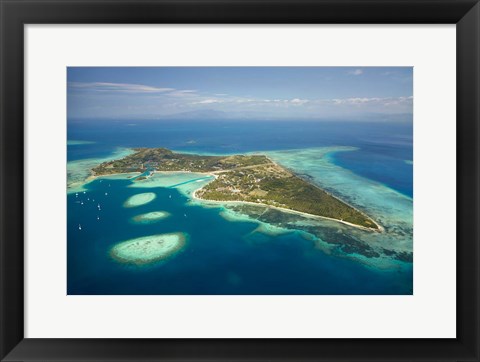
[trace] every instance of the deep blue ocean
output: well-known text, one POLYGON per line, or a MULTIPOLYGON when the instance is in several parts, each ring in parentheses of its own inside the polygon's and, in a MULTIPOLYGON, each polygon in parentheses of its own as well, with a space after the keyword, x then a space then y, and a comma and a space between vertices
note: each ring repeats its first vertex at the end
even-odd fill
MULTIPOLYGON (((413 263, 401 262, 394 268, 376 268, 353 259, 330 255, 315 247, 314 242, 303 237, 298 232, 276 235, 255 233, 258 223, 243 221, 230 221, 220 216, 221 209, 190 205, 187 197, 174 188, 160 187, 145 189, 129 188, 130 180, 97 180, 85 185, 85 192, 67 194, 68 215, 67 238, 67 288, 68 294, 412 294, 413 263), (138 237, 169 232, 183 232, 189 236, 185 248, 169 259, 147 266, 131 266, 114 261, 109 255, 110 248, 119 242, 138 237), (141 213, 160 210, 169 212, 172 216, 155 224, 133 224, 131 218, 141 213), (153 202, 136 208, 126 208, 122 206, 127 198, 140 192, 153 192, 158 196, 153 202)), ((408 197, 413 198, 413 143, 412 124, 402 123, 266 121, 164 121, 90 122, 68 122, 68 139, 94 142, 80 145, 67 146, 68 161, 107 157, 120 147, 164 147, 178 151, 219 154, 231 154, 258 151, 272 151, 334 146, 357 147, 355 151, 334 153, 332 163, 363 178, 375 181, 408 197)))

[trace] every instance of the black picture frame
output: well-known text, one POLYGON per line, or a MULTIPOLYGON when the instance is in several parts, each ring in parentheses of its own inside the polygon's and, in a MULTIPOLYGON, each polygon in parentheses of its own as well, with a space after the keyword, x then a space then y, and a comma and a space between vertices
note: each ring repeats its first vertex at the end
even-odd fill
POLYGON ((249 1, 233 0, 141 0, 137 1, 81 0, 0 0, 1 22, 1 117, 0 180, 1 294, 0 357, 2 361, 154 361, 373 361, 479 361, 479 186, 479 108, 480 6, 477 0, 270 0, 249 1), (445 23, 456 24, 457 54, 457 293, 457 338, 453 339, 28 339, 24 338, 24 104, 24 25, 29 24, 101 24, 186 23, 247 23, 279 24, 306 23, 366 24, 371 23, 432 24, 445 23))

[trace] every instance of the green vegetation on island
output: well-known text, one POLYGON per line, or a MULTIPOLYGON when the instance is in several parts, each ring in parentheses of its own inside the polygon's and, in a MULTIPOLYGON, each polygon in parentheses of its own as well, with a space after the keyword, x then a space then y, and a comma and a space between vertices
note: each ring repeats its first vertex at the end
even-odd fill
POLYGON ((374 230, 380 230, 379 226, 370 218, 358 210, 272 161, 263 155, 204 156, 200 155, 175 153, 165 148, 138 148, 134 153, 119 160, 115 160, 103 163, 93 169, 93 174, 97 176, 120 173, 135 172, 176 171, 201 172, 215 175, 216 179, 195 192, 195 196, 202 199, 213 201, 231 201, 250 202, 326 218, 334 219, 339 221, 374 230))
POLYGON ((121 173, 140 172, 144 172, 150 169, 158 171, 177 171, 208 172, 223 171, 240 167, 253 166, 271 162, 266 156, 258 155, 209 156, 175 153, 170 150, 163 148, 136 148, 134 153, 121 159, 105 162, 92 169, 94 175, 105 175, 121 173))

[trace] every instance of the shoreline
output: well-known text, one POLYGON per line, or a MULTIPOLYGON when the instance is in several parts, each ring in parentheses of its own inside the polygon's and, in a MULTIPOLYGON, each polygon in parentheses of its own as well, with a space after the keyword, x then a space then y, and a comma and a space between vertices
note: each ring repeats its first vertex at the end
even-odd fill
POLYGON ((110 176, 129 175, 136 175, 136 174, 140 175, 143 173, 139 172, 125 172, 123 173, 115 173, 104 175, 94 175, 92 174, 85 179, 86 182, 90 182, 98 178, 105 177, 103 178, 107 178, 110 176))
MULTIPOLYGON (((278 167, 285 169, 294 175, 324 192, 358 212, 367 218, 376 225, 377 229, 367 227, 355 224, 345 221, 324 216, 316 215, 294 210, 275 206, 266 204, 240 200, 236 201, 223 201, 203 199, 196 195, 197 191, 201 190, 203 186, 200 188, 193 191, 192 196, 195 199, 202 201, 218 203, 242 203, 262 206, 276 209, 285 212, 297 214, 309 218, 319 218, 339 222, 349 226, 355 227, 367 231, 383 232, 384 228, 366 214, 360 210, 334 195, 308 180, 305 179, 292 170, 284 166, 279 164, 266 155, 263 155, 272 163, 278 167)), ((210 173, 202 173, 217 178, 217 174, 224 172, 228 172, 229 170, 224 171, 217 171, 210 173)))
MULTIPOLYGON (((294 210, 289 209, 266 204, 240 200, 236 201, 224 201, 204 199, 198 197, 196 193, 206 185, 194 190, 191 195, 193 199, 203 202, 219 204, 247 204, 272 208, 284 212, 299 215, 311 219, 319 219, 328 220, 341 223, 345 225, 357 228, 366 231, 382 233, 385 229, 375 221, 362 212, 349 204, 329 193, 331 196, 336 198, 350 207, 361 213, 374 223, 378 229, 370 228, 345 221, 324 216, 316 215, 294 210)), ((200 174, 214 177, 215 179, 219 176, 215 173, 184 171, 157 171, 156 169, 155 173, 160 174, 191 173, 200 174)), ((90 182, 98 178, 112 176, 136 174, 142 174, 139 172, 130 172, 128 173, 120 173, 104 175, 91 175, 84 181, 90 182)), ((319 188, 323 191, 325 190, 319 188)), ((313 185, 317 187, 319 186, 313 185)))
MULTIPOLYGON (((203 199, 197 196, 197 191, 201 190, 205 185, 197 189, 192 192, 192 198, 202 202, 207 202, 219 204, 238 203, 248 204, 276 209, 283 212, 296 214, 307 218, 328 220, 337 222, 366 231, 383 232, 385 229, 374 220, 363 212, 359 210, 355 207, 328 192, 322 188, 308 180, 305 179, 292 170, 279 164, 266 155, 261 154, 264 156, 273 164, 290 172, 297 177, 319 189, 358 212, 367 218, 377 227, 376 229, 355 224, 342 220, 324 216, 316 215, 294 210, 276 206, 248 201, 236 200, 238 201, 224 201, 203 199)), ((183 173, 200 174, 210 176, 216 179, 220 173, 227 172, 231 170, 226 170, 207 172, 195 172, 186 170, 170 171, 162 171, 154 170, 154 173, 166 174, 183 173)), ((84 184, 91 182, 97 178, 122 175, 132 175, 137 174, 141 176, 142 172, 128 172, 126 173, 115 173, 104 175, 91 175, 85 179, 84 184)), ((147 177, 147 179, 154 175, 153 173, 147 177)), ((143 180, 138 181, 142 182, 143 180)))
MULTIPOLYGON (((310 180, 305 178, 298 174, 293 170, 287 167, 280 165, 267 156, 266 156, 270 161, 279 167, 283 168, 295 175, 295 176, 316 187, 330 196, 345 204, 367 218, 371 221, 377 226, 378 230, 377 230, 346 222, 341 220, 325 217, 324 218, 344 223, 348 225, 364 228, 368 230, 373 230, 383 232, 385 229, 369 216, 349 203, 331 193, 314 183, 310 180)), ((311 215, 310 213, 306 215, 311 215)), ((322 216, 314 215, 320 217, 322 216)))
POLYGON ((224 201, 204 199, 201 198, 196 195, 197 191, 201 190, 203 187, 193 190, 192 197, 194 199, 203 202, 221 204, 248 204, 257 206, 261 206, 278 210, 284 212, 299 215, 311 219, 319 219, 328 220, 341 223, 353 227, 367 231, 379 232, 383 232, 384 228, 379 225, 374 221, 372 220, 379 229, 370 228, 340 220, 324 216, 316 215, 294 210, 271 205, 261 203, 257 203, 248 201, 240 201, 242 200, 234 201, 224 201))

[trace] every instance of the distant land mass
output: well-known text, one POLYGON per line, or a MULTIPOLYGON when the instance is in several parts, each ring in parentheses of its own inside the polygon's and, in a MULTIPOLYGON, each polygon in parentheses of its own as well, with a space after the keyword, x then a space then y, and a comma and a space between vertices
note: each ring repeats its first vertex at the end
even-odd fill
POLYGON ((273 116, 267 112, 253 111, 231 111, 227 112, 219 110, 209 109, 198 109, 196 110, 175 113, 161 114, 145 114, 132 116, 126 115, 111 117, 85 117, 77 118, 73 117, 69 118, 69 123, 75 124, 78 123, 98 122, 100 119, 105 121, 136 122, 158 122, 175 120, 176 121, 257 121, 261 120, 270 121, 281 121, 334 122, 360 122, 373 123, 380 122, 411 123, 413 116, 411 113, 386 114, 382 113, 360 113, 355 115, 343 116, 345 115, 320 117, 316 114, 298 116, 284 115, 279 115, 273 116))
POLYGON ((297 175, 293 172, 277 164, 263 154, 250 155, 208 156, 192 154, 180 154, 164 148, 136 148, 134 153, 123 158, 102 163, 92 169, 93 176, 100 176, 124 173, 141 172, 142 176, 136 178, 135 182, 140 182, 157 172, 163 172, 170 171, 204 173, 215 176, 214 180, 195 192, 194 197, 208 201, 253 203, 281 209, 285 211, 299 213, 334 220, 357 227, 374 231, 382 231, 381 227, 369 217, 357 209, 297 175))

